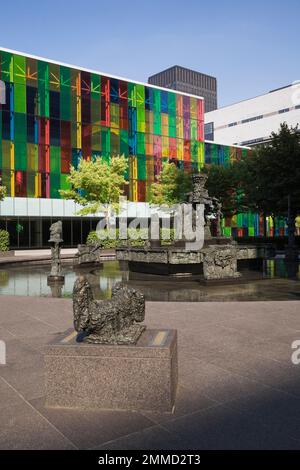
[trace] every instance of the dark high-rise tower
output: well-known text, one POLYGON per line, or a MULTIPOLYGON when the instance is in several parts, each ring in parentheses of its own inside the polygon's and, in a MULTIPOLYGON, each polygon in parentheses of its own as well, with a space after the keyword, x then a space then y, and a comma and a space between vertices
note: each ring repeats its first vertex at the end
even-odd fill
POLYGON ((153 75, 148 78, 148 83, 154 85, 160 86, 203 97, 204 98, 205 112, 208 112, 217 109, 217 82, 216 78, 202 73, 198 72, 176 65, 163 71, 153 75))

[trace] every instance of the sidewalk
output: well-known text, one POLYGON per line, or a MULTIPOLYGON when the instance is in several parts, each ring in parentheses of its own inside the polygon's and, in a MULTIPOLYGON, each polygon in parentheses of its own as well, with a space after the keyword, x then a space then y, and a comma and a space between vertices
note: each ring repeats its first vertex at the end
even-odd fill
POLYGON ((175 302, 146 302, 146 325, 150 328, 174 328, 178 330, 179 361, 179 384, 174 414, 100 410, 49 409, 45 407, 44 372, 43 348, 47 343, 72 326, 72 302, 68 299, 53 299, 34 297, 16 297, 2 296, 0 306, 0 339, 6 342, 7 365, 0 365, 0 449, 179 449, 300 449, 300 365, 293 365, 291 361, 291 343, 300 338, 300 302, 209 302, 205 303, 175 302))
MULTIPOLYGON (((26 264, 45 261, 50 261, 51 257, 51 249, 38 249, 36 250, 16 250, 14 256, 0 256, 0 265, 12 265, 16 263, 20 264, 26 263, 26 264)), ((78 250, 76 249, 78 248, 64 249, 64 247, 61 251, 61 258, 64 260, 69 260, 73 259, 78 250)), ((101 257, 104 260, 115 260, 115 250, 111 249, 104 249, 101 253, 101 257)))

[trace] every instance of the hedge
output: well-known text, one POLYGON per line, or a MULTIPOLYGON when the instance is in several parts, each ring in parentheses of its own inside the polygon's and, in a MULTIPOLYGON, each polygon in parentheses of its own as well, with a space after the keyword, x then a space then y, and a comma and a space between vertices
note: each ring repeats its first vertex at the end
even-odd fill
POLYGON ((9 233, 5 230, 0 229, 0 252, 5 252, 9 250, 9 233))
MULTIPOLYGON (((116 238, 107 238, 99 239, 96 231, 91 231, 88 236, 86 241, 87 245, 91 245, 98 244, 103 248, 116 248, 125 244, 125 243, 131 246, 144 246, 146 241, 147 241, 148 229, 143 228, 138 230, 140 236, 136 239, 130 238, 130 232, 135 229, 128 229, 128 240, 119 239, 119 229, 116 229, 116 238)), ((174 238, 174 229, 160 229, 160 236, 162 245, 167 245, 173 242, 174 238), (162 240, 162 234, 166 235, 170 237, 170 239, 162 240)), ((108 234, 107 230, 103 230, 106 238, 108 234)))

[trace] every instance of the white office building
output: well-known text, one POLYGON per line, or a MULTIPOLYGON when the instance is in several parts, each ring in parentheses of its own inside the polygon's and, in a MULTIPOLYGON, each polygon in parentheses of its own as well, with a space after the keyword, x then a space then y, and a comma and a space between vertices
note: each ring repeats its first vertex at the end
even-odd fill
POLYGON ((295 82, 294 84, 268 92, 268 93, 205 113, 205 138, 208 140, 215 140, 227 145, 233 144, 251 146, 269 141, 272 132, 277 132, 281 123, 285 122, 290 126, 300 125, 300 82, 295 82))

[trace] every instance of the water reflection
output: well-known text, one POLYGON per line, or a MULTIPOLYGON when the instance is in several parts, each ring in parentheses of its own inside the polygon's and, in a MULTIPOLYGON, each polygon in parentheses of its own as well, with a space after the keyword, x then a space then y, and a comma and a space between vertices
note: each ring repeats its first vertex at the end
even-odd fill
POLYGON ((191 301, 195 302, 208 301, 269 300, 294 300, 300 297, 300 264, 287 264, 284 259, 273 259, 264 261, 264 279, 253 278, 252 273, 243 272, 245 277, 243 281, 237 284, 215 285, 204 285, 196 280, 182 280, 177 282, 172 279, 155 280, 152 278, 146 279, 135 274, 134 280, 123 267, 121 271, 118 261, 107 261, 99 268, 92 270, 73 269, 71 265, 63 265, 63 274, 65 278, 65 284, 58 286, 47 286, 48 266, 11 267, 0 270, 0 294, 7 295, 71 297, 74 282, 77 275, 85 274, 91 284, 95 297, 99 299, 105 299, 110 297, 112 288, 116 282, 122 281, 143 291, 147 300, 156 301, 191 301))

